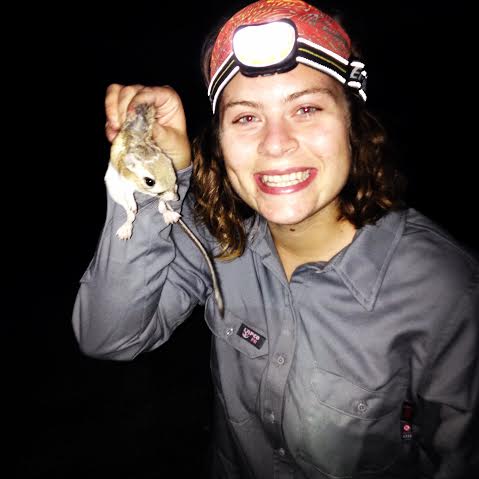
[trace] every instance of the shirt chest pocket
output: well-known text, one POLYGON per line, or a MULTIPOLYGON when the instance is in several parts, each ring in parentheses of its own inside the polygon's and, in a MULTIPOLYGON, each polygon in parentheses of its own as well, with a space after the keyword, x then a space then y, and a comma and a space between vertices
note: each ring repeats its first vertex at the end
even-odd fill
POLYGON ((349 381, 342 377, 317 368, 312 375, 311 380, 311 387, 318 401, 324 405, 338 412, 349 416, 367 421, 379 419, 384 416, 390 414, 398 403, 398 399, 396 394, 387 394, 368 390, 349 381))
POLYGON ((310 376, 309 393, 310 401, 301 417, 302 436, 299 440, 302 457, 310 466, 334 477, 349 478, 358 473, 368 473, 373 474, 386 469, 395 461, 400 453, 400 414, 404 393, 403 383, 393 380, 386 391, 371 391, 349 381, 342 377, 315 367, 310 376))
POLYGON ((243 423, 257 413, 257 399, 259 394, 261 381, 268 362, 268 339, 265 328, 259 327, 259 317, 249 317, 241 318, 227 309, 222 319, 214 302, 211 298, 205 305, 205 320, 213 335, 211 359, 211 367, 213 383, 227 414, 228 419, 236 424, 243 423))

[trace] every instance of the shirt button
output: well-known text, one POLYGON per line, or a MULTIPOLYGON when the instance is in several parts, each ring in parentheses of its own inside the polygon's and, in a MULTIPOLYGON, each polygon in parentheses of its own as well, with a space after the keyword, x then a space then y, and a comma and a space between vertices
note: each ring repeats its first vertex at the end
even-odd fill
POLYGON ((275 417, 274 412, 270 410, 266 410, 265 413, 265 420, 269 422, 274 423, 275 419, 275 417))
POLYGON ((279 455, 284 457, 286 453, 284 448, 280 448, 279 447, 278 452, 279 455))
POLYGON ((368 406, 366 402, 360 401, 357 406, 357 408, 358 412, 362 414, 366 412, 368 410, 368 406))
POLYGON ((280 355, 279 357, 278 355, 277 362, 279 365, 283 365, 285 363, 285 359, 284 356, 280 355))
POLYGON ((233 333, 233 328, 228 328, 225 333, 228 337, 229 336, 233 333))

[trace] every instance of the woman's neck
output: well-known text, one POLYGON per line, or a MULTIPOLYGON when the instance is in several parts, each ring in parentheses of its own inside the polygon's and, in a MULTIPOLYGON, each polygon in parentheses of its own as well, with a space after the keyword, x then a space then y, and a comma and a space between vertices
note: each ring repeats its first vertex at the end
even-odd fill
POLYGON ((310 262, 327 261, 352 242, 356 231, 355 227, 347 220, 337 220, 337 212, 329 213, 322 211, 295 225, 281 225, 269 223, 269 227, 277 250, 289 281, 293 272, 298 266, 310 262))

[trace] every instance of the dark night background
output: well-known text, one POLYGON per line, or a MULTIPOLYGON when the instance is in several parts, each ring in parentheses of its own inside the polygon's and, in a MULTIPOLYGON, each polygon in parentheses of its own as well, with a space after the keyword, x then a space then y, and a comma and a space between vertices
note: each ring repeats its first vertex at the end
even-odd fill
MULTIPOLYGON (((70 325, 71 312, 79 280, 94 251, 105 213, 104 175, 110 148, 104 136, 103 98, 108 83, 172 84, 183 98, 191 138, 200 131, 202 120, 209 117, 209 105, 199 72, 200 43, 222 14, 229 14, 249 2, 206 1, 187 6, 179 2, 120 4, 87 6, 78 2, 54 10, 40 5, 22 20, 32 39, 14 59, 20 64, 16 95, 21 95, 27 102, 27 125, 20 131, 22 156, 30 161, 28 175, 20 172, 17 180, 29 181, 29 195, 16 196, 11 204, 24 233, 12 240, 22 253, 15 256, 14 289, 6 298, 14 303, 7 316, 6 378, 12 385, 3 394, 11 403, 6 413, 7 459, 12 460, 12 470, 2 477, 39 478, 140 479, 170 477, 203 477, 210 431, 209 333, 200 310, 178 329, 168 344, 127 364, 88 359, 79 352, 70 325)), ((476 135, 471 128, 478 121, 470 118, 474 90, 467 81, 472 44, 471 32, 464 25, 468 11, 458 2, 447 8, 436 7, 436 2, 349 2, 335 2, 355 23, 350 31, 360 42, 369 72, 369 104, 389 130, 410 185, 408 196, 410 204, 435 219, 466 245, 478 249, 476 198, 478 186, 474 173, 476 135)))

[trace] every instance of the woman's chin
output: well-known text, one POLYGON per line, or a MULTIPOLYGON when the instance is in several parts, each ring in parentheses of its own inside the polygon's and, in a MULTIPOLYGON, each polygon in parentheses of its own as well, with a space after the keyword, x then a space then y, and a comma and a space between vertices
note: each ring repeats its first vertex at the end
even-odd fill
POLYGON ((279 225, 294 225, 299 223, 308 217, 308 213, 302 208, 297 208, 286 207, 279 209, 260 209, 259 212, 269 223, 273 223, 279 225))

